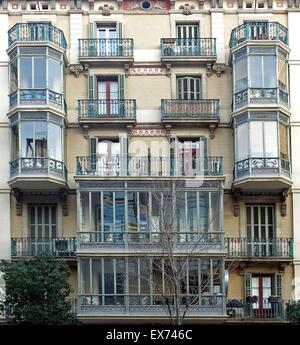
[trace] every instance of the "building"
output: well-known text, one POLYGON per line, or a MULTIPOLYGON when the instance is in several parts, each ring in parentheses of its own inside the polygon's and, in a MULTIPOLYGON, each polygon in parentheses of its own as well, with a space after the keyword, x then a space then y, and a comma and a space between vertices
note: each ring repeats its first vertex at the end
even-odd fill
POLYGON ((293 186, 291 156, 297 162, 297 78, 298 74, 297 21, 300 17, 298 1, 177 1, 173 0, 117 1, 2 1, 0 2, 1 32, 9 39, 1 41, 1 84, 7 85, 9 97, 1 106, 4 157, 11 153, 1 178, 2 204, 12 210, 5 212, 3 237, 13 259, 32 256, 46 250, 67 261, 72 271, 71 279, 79 317, 85 322, 109 322, 115 320, 160 322, 168 317, 157 286, 168 295, 167 265, 160 254, 161 234, 166 226, 163 221, 171 195, 175 211, 172 215, 178 232, 173 249, 177 258, 190 256, 181 292, 183 300, 196 295, 188 310, 187 319, 194 322, 208 321, 285 319, 285 302, 295 297, 292 282, 299 269, 297 223, 297 175, 293 186), (226 286, 226 272, 229 272, 228 294, 226 286))

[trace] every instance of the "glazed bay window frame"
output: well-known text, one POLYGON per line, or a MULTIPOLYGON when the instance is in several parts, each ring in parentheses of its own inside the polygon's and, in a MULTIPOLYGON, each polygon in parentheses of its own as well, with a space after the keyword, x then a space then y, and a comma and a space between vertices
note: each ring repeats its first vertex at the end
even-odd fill
POLYGON ((290 140, 289 135, 289 117, 280 112, 246 112, 234 118, 234 133, 235 155, 235 164, 234 175, 235 179, 241 178, 247 176, 259 175, 263 174, 268 175, 284 175, 290 178, 290 149, 289 144, 290 140), (260 145, 259 136, 261 132, 262 146, 260 145), (259 154, 253 150, 259 150, 263 154, 259 154))
MULTIPOLYGON (((172 285, 172 278, 166 272, 167 259, 162 257, 106 257, 92 257, 86 258, 80 257, 78 264, 78 295, 81 306, 119 306, 123 305, 128 311, 131 306, 161 306, 165 305, 163 294, 169 295, 172 300, 173 296, 172 285), (108 267, 107 262, 110 262, 111 271, 109 273, 111 276, 109 280, 105 274, 108 267), (118 262, 124 269, 118 270, 118 262), (164 293, 162 294, 159 289, 164 293)), ((178 259, 178 264, 182 269, 184 273, 182 275, 183 282, 180 298, 182 305, 186 305, 187 301, 193 306, 211 307, 210 306, 223 306, 224 288, 224 259, 215 257, 192 257, 182 261, 179 256, 178 259), (180 259, 183 263, 179 263, 180 259)))
POLYGON ((233 110, 240 108, 249 104, 281 104, 287 108, 289 104, 288 89, 288 53, 280 47, 274 45, 258 46, 249 45, 234 52, 232 61, 233 69, 233 110), (271 59, 274 59, 273 64, 273 71, 275 74, 265 69, 271 66, 271 59), (270 85, 270 74, 275 75, 270 85), (257 70, 259 63, 261 64, 261 71, 257 70))
POLYGON ((59 116, 51 112, 41 112, 19 112, 14 114, 9 118, 10 122, 10 173, 12 177, 18 174, 27 173, 38 173, 47 169, 48 173, 52 172, 53 173, 64 179, 66 178, 66 171, 64 161, 64 120, 62 116, 59 116), (31 124, 33 139, 31 143, 25 136, 25 129, 27 124, 31 124), (36 139, 36 136, 41 136, 41 133, 36 131, 42 123, 46 130, 46 140, 36 139), (25 139, 26 141, 26 148, 21 146, 25 139), (26 154, 27 148, 31 150, 32 154, 26 154))
POLYGON ((64 70, 64 54, 56 50, 51 47, 45 46, 28 47, 18 46, 9 53, 10 60, 9 65, 9 76, 10 86, 9 103, 10 109, 19 105, 44 105, 48 104, 65 111, 64 92, 65 85, 64 70), (26 77, 24 79, 23 68, 26 77), (30 75, 27 73, 31 70, 30 75), (25 62, 27 63, 27 69, 26 67, 25 62))
MULTIPOLYGON (((159 211, 161 204, 158 198, 164 203, 165 192, 149 190, 120 189, 114 190, 105 189, 97 191, 85 191, 80 189, 77 193, 79 213, 78 211, 78 243, 100 243, 104 245, 110 243, 121 244, 127 246, 133 243, 151 243, 158 244, 163 225, 161 219, 162 215, 159 211)), ((222 244, 224 240, 223 236, 222 211, 222 193, 218 191, 200 190, 194 191, 181 189, 175 190, 177 201, 173 206, 181 217, 176 219, 176 236, 178 243, 184 243, 199 244, 203 243, 222 244)))

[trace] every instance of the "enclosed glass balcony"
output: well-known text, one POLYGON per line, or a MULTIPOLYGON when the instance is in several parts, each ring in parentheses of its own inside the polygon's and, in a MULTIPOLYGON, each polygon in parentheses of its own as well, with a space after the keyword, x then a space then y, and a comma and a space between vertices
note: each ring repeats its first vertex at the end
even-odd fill
POLYGON ((161 38, 161 56, 162 60, 180 60, 181 58, 201 61, 202 60, 206 61, 209 60, 216 60, 216 38, 161 38))
POLYGON ((85 100, 78 100, 78 116, 79 120, 91 119, 96 120, 114 119, 119 120, 135 120, 136 116, 136 101, 133 99, 112 99, 108 100, 90 99, 85 100))
POLYGON ((258 41, 256 40, 263 41, 272 41, 276 40, 288 45, 288 29, 279 23, 277 22, 248 22, 239 26, 232 30, 230 40, 230 48, 233 48, 243 42, 251 40, 258 41))
POLYGON ((66 50, 67 44, 63 31, 59 29, 48 23, 16 23, 8 32, 8 46, 10 46, 16 42, 49 42, 54 44, 66 50))

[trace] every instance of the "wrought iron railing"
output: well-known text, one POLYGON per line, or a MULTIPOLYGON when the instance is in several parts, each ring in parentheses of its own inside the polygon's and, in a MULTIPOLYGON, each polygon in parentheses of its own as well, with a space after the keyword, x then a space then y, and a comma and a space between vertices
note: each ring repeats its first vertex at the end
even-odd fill
POLYGON ((28 41, 26 42, 33 41, 33 42, 40 41, 47 41, 53 43, 62 48, 66 49, 67 43, 63 31, 59 29, 48 23, 18 23, 12 27, 8 32, 8 46, 12 45, 15 41, 28 41))
POLYGON ((130 118, 134 119, 136 116, 136 101, 133 99, 126 99, 118 100, 120 99, 110 100, 106 100, 91 99, 87 100, 78 100, 78 118, 107 118, 105 117, 113 118, 130 118))
POLYGON ((122 38, 124 39, 118 38, 120 39, 79 39, 79 57, 133 57, 133 48, 134 46, 133 39, 129 38, 122 38))
POLYGON ((282 158, 276 157, 249 157, 235 163, 234 175, 236 179, 247 176, 264 175, 278 175, 276 176, 283 175, 290 177, 290 164, 288 160, 282 158))
POLYGON ((277 22, 249 22, 241 25, 232 30, 230 40, 230 48, 234 47, 240 43, 246 40, 277 40, 282 42, 288 45, 288 29, 277 22))
POLYGON ((11 238, 11 256, 16 257, 31 256, 35 256, 44 253, 55 255, 53 256, 70 257, 75 256, 76 250, 76 245, 77 241, 76 237, 40 237, 20 237, 16 238, 11 238))
MULTIPOLYGON (((166 300, 167 298, 170 305, 174 305, 174 295, 163 294, 133 294, 127 295, 123 293, 119 293, 115 294, 78 294, 78 306, 103 306, 107 305, 116 306, 126 305, 130 307, 131 306, 136 306, 140 305, 145 306, 145 311, 147 311, 147 306, 156 306, 167 307, 166 300)), ((196 294, 180 294, 177 300, 179 303, 180 307, 186 308, 187 304, 192 311, 194 306, 210 307, 217 306, 222 308, 224 301, 224 297, 221 295, 209 295, 201 296, 195 293, 196 294)))
POLYGON ((223 174, 223 164, 222 157, 208 157, 206 156, 201 158, 189 157, 178 157, 173 158, 167 157, 134 157, 136 156, 130 157, 118 155, 114 155, 110 156, 97 154, 92 156, 84 156, 76 157, 77 162, 76 165, 76 175, 107 176, 203 176, 219 176, 223 174))
POLYGON ((247 104, 282 104, 288 106, 289 102, 289 98, 288 93, 278 88, 249 88, 238 92, 234 94, 234 107, 237 108, 241 107, 247 104))
POLYGON ((49 89, 43 88, 45 89, 19 89, 9 95, 9 103, 10 109, 18 105, 49 105, 60 109, 66 112, 66 104, 62 94, 56 92, 49 89))
POLYGON ((175 38, 161 38, 161 56, 166 57, 174 56, 181 57, 179 56, 186 57, 192 56, 195 57, 216 56, 216 38, 187 38, 183 39, 175 38))
POLYGON ((192 246, 212 244, 220 244, 222 241, 223 233, 219 232, 174 232, 176 233, 141 231, 125 231, 125 223, 120 229, 120 227, 114 231, 82 232, 78 233, 78 239, 79 243, 111 243, 144 244, 150 243, 155 244, 171 243, 178 244, 189 244, 192 246))
POLYGON ((232 256, 261 257, 284 257, 293 258, 293 239, 291 238, 260 239, 252 239, 237 237, 230 238, 225 238, 225 245, 227 250, 228 256, 232 256))
POLYGON ((51 158, 43 157, 35 157, 33 158, 19 158, 15 160, 10 162, 10 178, 12 178, 21 175, 50 175, 58 177, 67 180, 67 170, 65 166, 64 162, 56 160, 51 158))
POLYGON ((161 99, 161 114, 162 118, 170 117, 179 118, 186 118, 191 117, 199 119, 204 118, 214 118, 214 119, 219 117, 219 99, 207 99, 191 100, 169 99, 161 99))
POLYGON ((249 319, 263 318, 264 319, 287 319, 287 309, 289 301, 285 300, 275 296, 271 296, 268 298, 259 299, 257 296, 249 296, 244 300, 236 299, 226 300, 226 306, 227 314, 230 318, 249 319))

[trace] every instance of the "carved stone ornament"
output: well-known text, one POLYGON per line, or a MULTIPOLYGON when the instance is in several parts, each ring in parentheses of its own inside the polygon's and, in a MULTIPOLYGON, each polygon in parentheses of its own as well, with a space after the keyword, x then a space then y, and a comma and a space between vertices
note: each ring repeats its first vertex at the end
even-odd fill
POLYGON ((218 77, 220 77, 222 73, 226 70, 226 68, 225 64, 217 64, 217 63, 213 65, 213 71, 215 72, 218 77))
POLYGON ((235 217, 238 217, 240 214, 240 203, 239 205, 240 199, 240 191, 238 189, 233 192, 233 213, 235 217))
POLYGON ((112 6, 110 6, 107 4, 104 5, 99 7, 99 10, 102 11, 102 15, 105 16, 109 16, 111 15, 111 11, 115 10, 114 9, 114 7, 112 6))
POLYGON ((66 189, 60 189, 59 194, 59 195, 61 202, 62 206, 62 210, 63 216, 68 216, 68 193, 66 189))
POLYGON ((84 69, 82 65, 80 64, 72 64, 74 65, 70 65, 70 72, 74 74, 76 78, 78 78, 80 73, 82 73, 84 69))
POLYGON ((16 215, 18 216, 22 216, 23 210, 23 194, 18 188, 12 190, 14 196, 16 200, 16 215))
POLYGON ((181 12, 185 15, 190 15, 192 14, 192 10, 196 8, 195 7, 194 5, 191 5, 187 3, 187 4, 182 5, 178 8, 184 10, 181 12))

